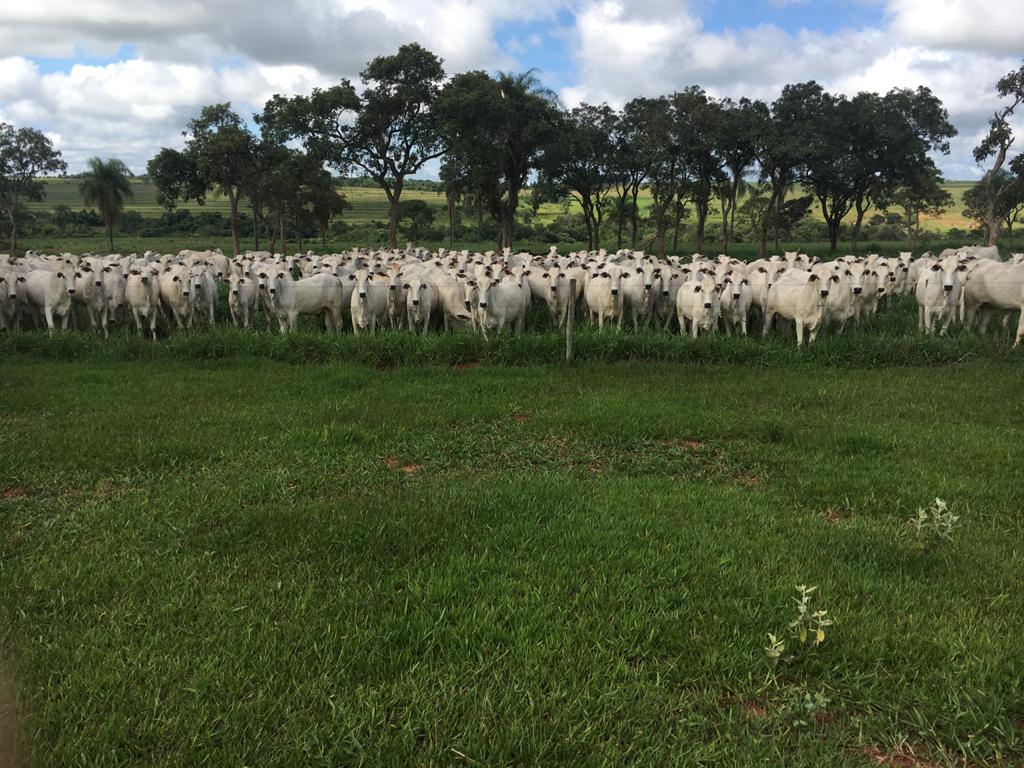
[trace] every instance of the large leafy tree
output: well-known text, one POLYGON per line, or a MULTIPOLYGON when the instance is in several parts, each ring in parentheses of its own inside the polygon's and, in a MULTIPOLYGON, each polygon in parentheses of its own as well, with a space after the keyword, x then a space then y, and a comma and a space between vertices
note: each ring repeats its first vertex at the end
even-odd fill
POLYGON ((702 251, 710 206, 718 184, 724 177, 722 171, 723 163, 718 150, 722 121, 722 107, 697 86, 691 86, 683 91, 673 94, 670 98, 676 147, 688 178, 688 195, 693 202, 696 215, 695 245, 698 252, 702 251))
POLYGON ((795 182, 806 152, 801 132, 803 93, 788 86, 772 105, 770 117, 762 124, 756 147, 760 181, 766 186, 767 198, 763 215, 757 217, 756 225, 759 242, 759 254, 761 258, 767 256, 767 240, 769 227, 773 230, 777 248, 779 239, 779 223, 786 194, 795 182))
POLYGON ((811 81, 785 87, 779 101, 783 102, 785 112, 796 116, 798 122, 794 126, 797 139, 804 148, 801 157, 800 178, 815 196, 827 228, 831 250, 836 252, 842 219, 853 209, 856 192, 854 158, 850 150, 850 126, 857 122, 854 105, 844 96, 827 93, 818 83, 811 81))
POLYGON ((0 122, 0 211, 7 219, 10 236, 10 255, 15 256, 18 250, 18 225, 25 201, 39 201, 45 197, 45 187, 38 177, 66 171, 66 164, 61 157, 61 153, 53 147, 52 142, 39 130, 29 127, 16 129, 10 124, 0 122))
POLYGON ((769 115, 768 107, 762 102, 754 101, 744 98, 737 104, 728 99, 722 100, 717 142, 717 150, 725 176, 723 183, 719 185, 719 196, 721 204, 723 251, 728 254, 735 227, 735 219, 739 195, 743 187, 745 175, 757 159, 760 139, 764 131, 769 115))
POLYGON ((920 166, 917 172, 902 180, 902 184, 885 197, 877 201, 880 206, 887 209, 894 207, 900 208, 903 213, 903 219, 907 230, 908 246, 912 251, 916 246, 920 235, 921 216, 939 216, 953 204, 953 198, 942 186, 942 179, 938 169, 931 164, 920 166))
POLYGON ((964 215, 985 227, 989 242, 993 241, 992 233, 988 230, 989 222, 988 194, 993 191, 996 204, 995 213, 997 220, 997 227, 1005 228, 1011 243, 1013 242, 1013 227, 1024 218, 1024 187, 1019 178, 1005 169, 1001 169, 987 185, 984 179, 963 194, 964 215))
POLYGON ((328 89, 315 89, 311 95, 289 98, 274 95, 256 121, 289 137, 301 138, 309 152, 344 174, 352 167, 360 168, 382 188, 389 202, 388 247, 396 247, 401 198, 406 179, 419 171, 426 163, 442 155, 443 146, 438 128, 435 105, 445 75, 441 59, 417 44, 411 43, 400 47, 396 54, 374 58, 360 75, 364 88, 360 95, 347 79, 328 89))
POLYGON ((231 109, 230 102, 204 106, 198 117, 190 121, 185 132, 186 142, 182 151, 164 148, 148 163, 147 170, 157 189, 158 198, 165 207, 172 208, 179 199, 194 199, 201 203, 211 190, 216 190, 228 198, 233 254, 239 253, 238 208, 247 181, 254 171, 254 154, 255 138, 240 116, 231 109))
POLYGON ((937 152, 949 154, 949 141, 956 133, 941 102, 928 88, 922 87, 915 90, 895 89, 883 96, 872 93, 859 93, 851 101, 854 119, 847 128, 855 217, 851 232, 852 247, 856 254, 859 234, 865 215, 873 206, 890 198, 898 188, 924 180, 935 166, 928 153, 937 152))
POLYGON ((639 97, 627 102, 619 115, 613 132, 615 203, 617 231, 616 248, 622 248, 623 230, 627 218, 630 225, 630 247, 636 249, 637 245, 639 222, 639 195, 641 187, 648 178, 657 153, 657 148, 652 142, 646 117, 650 110, 659 108, 655 100, 639 97))
MULTIPOLYGON (((1024 65, 999 80, 996 86, 998 97, 1008 101, 996 111, 989 121, 989 132, 973 152, 974 158, 979 164, 991 158, 993 162, 981 181, 984 192, 984 223, 988 232, 988 245, 996 245, 1000 221, 1001 197, 1012 195, 1014 186, 1024 182, 1020 173, 1016 174, 1012 183, 999 184, 1000 172, 1006 163, 1009 151, 1014 141, 1014 135, 1009 121, 1016 109, 1024 100, 1024 65)), ((1018 155, 1014 160, 1019 166, 1022 155, 1018 155)))
POLYGON ((579 203, 583 212, 589 249, 600 248, 600 233, 606 200, 612 188, 613 175, 615 171, 615 147, 613 143, 613 134, 616 124, 616 113, 606 104, 597 106, 584 103, 565 114, 563 120, 545 153, 540 170, 540 188, 545 188, 550 197, 561 198, 567 193, 579 203))
POLYGON ((122 213, 127 198, 134 197, 130 181, 131 174, 126 165, 119 159, 112 158, 105 161, 97 157, 89 159, 88 170, 82 175, 79 187, 81 195, 87 204, 95 205, 98 210, 106 231, 108 251, 113 253, 113 226, 122 213))
POLYGON ((485 72, 475 71, 454 76, 438 99, 437 111, 441 118, 442 130, 450 161, 467 170, 467 185, 476 191, 500 226, 498 248, 511 247, 520 196, 531 173, 538 168, 560 125, 557 99, 552 91, 543 87, 533 71, 515 74, 501 73, 493 78, 485 72))

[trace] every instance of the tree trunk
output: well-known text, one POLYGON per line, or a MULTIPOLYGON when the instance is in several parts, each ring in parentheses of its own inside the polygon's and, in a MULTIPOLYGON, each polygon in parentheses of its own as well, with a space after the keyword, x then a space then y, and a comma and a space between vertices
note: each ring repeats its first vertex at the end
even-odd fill
POLYGON ((826 221, 828 227, 830 246, 830 251, 834 254, 837 250, 839 231, 841 220, 837 217, 834 216, 826 221))
POLYGON ((638 228, 638 205, 639 183, 633 185, 632 192, 632 203, 630 211, 631 235, 631 249, 635 250, 637 246, 638 228))
POLYGON ((294 221, 294 225, 296 229, 296 232, 298 244, 298 251, 301 252, 303 251, 303 233, 301 223, 298 217, 294 221))
POLYGON ((455 212, 455 200, 453 196, 449 195, 447 197, 447 204, 449 224, 449 249, 454 251, 454 234, 455 212))
POLYGON ((16 211, 17 199, 13 198, 9 210, 10 236, 10 255, 12 259, 18 257, 17 240, 17 234, 16 211))
POLYGON ((259 224, 258 226, 259 215, 255 205, 253 208, 253 229, 254 249, 258 251, 259 249, 259 224))
POLYGON ((698 215, 696 237, 696 253, 703 253, 703 248, 705 233, 706 222, 708 211, 708 204, 705 202, 697 204, 697 213, 698 215))
POLYGON ((108 250, 108 254, 114 253, 113 242, 113 236, 112 232, 113 228, 113 224, 112 220, 105 221, 105 229, 107 238, 108 250))
POLYGON ((851 247, 853 256, 858 254, 858 243, 863 219, 866 213, 867 206, 863 206, 859 200, 855 205, 857 215, 851 233, 851 247))
POLYGON ((278 222, 279 234, 281 245, 281 253, 284 254, 287 249, 285 236, 284 212, 282 208, 278 215, 278 222))
POLYGON ((400 199, 404 184, 404 179, 401 177, 396 177, 394 185, 390 192, 384 187, 388 195, 389 204, 388 239, 388 248, 393 249, 397 248, 397 230, 400 217, 399 214, 400 199))
POLYGON ((622 245, 622 240, 626 215, 626 206, 625 187, 619 195, 618 193, 618 202, 616 228, 616 249, 621 251, 622 245))
POLYGON ((233 257, 237 257, 240 251, 239 244, 238 219, 238 193, 229 185, 226 189, 229 198, 230 210, 230 226, 232 242, 233 257))

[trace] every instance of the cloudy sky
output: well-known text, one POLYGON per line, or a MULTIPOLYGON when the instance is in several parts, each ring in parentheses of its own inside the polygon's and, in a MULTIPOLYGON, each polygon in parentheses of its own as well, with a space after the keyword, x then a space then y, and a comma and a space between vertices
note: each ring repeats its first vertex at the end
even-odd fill
POLYGON ((354 79, 367 60, 415 40, 444 57, 448 73, 474 68, 517 71, 535 66, 568 107, 585 100, 619 105, 635 95, 658 95, 696 82, 717 96, 774 98, 785 83, 814 79, 842 93, 928 85, 942 98, 960 132, 950 157, 938 159, 947 178, 976 178, 981 174, 969 155, 995 105, 994 82, 1019 65, 1024 49, 1024 0, 512 0, 162 0, 6 0, 0 4, 0 120, 45 129, 76 171, 93 155, 120 157, 139 173, 160 146, 180 146, 182 125, 205 104, 227 100, 248 117, 273 93, 303 93, 346 76, 354 79))

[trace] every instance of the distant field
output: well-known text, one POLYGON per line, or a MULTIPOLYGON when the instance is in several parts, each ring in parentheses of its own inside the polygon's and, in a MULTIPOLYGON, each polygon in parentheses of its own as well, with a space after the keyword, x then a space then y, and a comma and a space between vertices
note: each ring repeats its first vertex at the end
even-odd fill
MULTIPOLYGON (((353 224, 367 223, 371 221, 387 221, 387 200, 382 190, 362 187, 344 187, 340 189, 354 207, 344 213, 343 219, 353 224)), ((78 191, 78 179, 46 179, 47 195, 45 201, 29 204, 29 210, 49 210, 62 203, 76 210, 86 207, 78 191)), ((923 223, 924 228, 931 231, 946 230, 952 227, 969 228, 973 223, 963 217, 962 194, 975 183, 968 181, 950 181, 943 186, 954 197, 954 205, 943 216, 926 219, 923 223)), ((127 207, 149 217, 158 217, 164 210, 156 201, 155 189, 150 181, 132 180, 134 195, 127 207)), ((421 199, 436 209, 439 223, 445 219, 445 200, 442 193, 406 189, 402 199, 421 199)), ((204 206, 193 203, 183 203, 178 207, 194 211, 216 211, 227 215, 229 209, 226 198, 212 194, 204 206)), ((548 224, 560 214, 562 205, 547 203, 540 206, 536 219, 548 224)), ((643 190, 640 199, 641 209, 645 210, 650 206, 651 200, 648 190, 643 190)), ((568 206, 571 211, 579 211, 574 201, 568 206)), ((817 218, 821 217, 816 205, 811 212, 817 218)), ((528 206, 524 201, 522 209, 527 210, 528 206)))

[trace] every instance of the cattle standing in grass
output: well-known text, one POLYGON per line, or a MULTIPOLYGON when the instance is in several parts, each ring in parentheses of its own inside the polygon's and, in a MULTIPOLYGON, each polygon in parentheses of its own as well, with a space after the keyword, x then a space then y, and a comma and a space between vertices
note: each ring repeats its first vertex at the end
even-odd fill
POLYGON ((764 336, 771 330, 775 316, 794 321, 796 329, 797 347, 803 347, 805 328, 809 330, 809 341, 813 342, 824 317, 824 311, 829 291, 830 281, 821 279, 814 273, 801 270, 788 270, 774 283, 769 291, 763 331, 764 336))
POLYGON ((158 278, 149 267, 131 269, 125 284, 125 298, 140 334, 144 334, 143 319, 147 322, 153 341, 157 339, 156 325, 161 299, 158 278))
POLYGON ((64 271, 32 270, 25 277, 25 293, 28 304, 37 312, 41 311, 45 319, 48 331, 51 336, 55 327, 54 316, 61 317, 62 329, 66 329, 71 311, 72 299, 75 292, 74 284, 66 277, 64 271))

